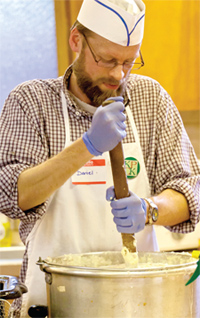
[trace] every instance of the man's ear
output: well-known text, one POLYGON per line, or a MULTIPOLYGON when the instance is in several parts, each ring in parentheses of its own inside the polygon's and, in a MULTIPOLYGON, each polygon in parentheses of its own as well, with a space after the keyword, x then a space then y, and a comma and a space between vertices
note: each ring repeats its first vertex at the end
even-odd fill
POLYGON ((73 30, 72 28, 69 39, 69 44, 73 52, 80 53, 82 46, 82 40, 81 35, 77 29, 76 26, 73 30))

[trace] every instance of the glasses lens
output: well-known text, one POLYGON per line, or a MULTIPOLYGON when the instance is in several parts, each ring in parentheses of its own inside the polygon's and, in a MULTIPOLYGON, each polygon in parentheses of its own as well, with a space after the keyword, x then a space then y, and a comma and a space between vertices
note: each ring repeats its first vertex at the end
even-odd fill
MULTIPOLYGON (((124 70, 129 70, 131 69, 136 70, 142 67, 144 65, 140 62, 136 63, 124 63, 123 66, 124 70)), ((98 61, 98 66, 101 67, 107 68, 111 68, 111 69, 117 66, 119 64, 117 64, 113 62, 105 62, 101 60, 98 61)))
POLYGON ((98 62, 98 66, 108 68, 113 68, 117 65, 116 64, 115 62, 112 62, 100 60, 98 62))

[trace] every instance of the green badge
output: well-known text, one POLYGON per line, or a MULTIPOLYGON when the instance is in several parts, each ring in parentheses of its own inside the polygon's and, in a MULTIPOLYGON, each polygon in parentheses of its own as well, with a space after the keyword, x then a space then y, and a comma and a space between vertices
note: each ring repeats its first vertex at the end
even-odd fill
POLYGON ((126 158, 125 159, 125 164, 127 177, 128 179, 132 179, 136 177, 137 177, 138 173, 139 175, 140 170, 140 166, 139 162, 136 158, 132 157, 128 157, 126 158))

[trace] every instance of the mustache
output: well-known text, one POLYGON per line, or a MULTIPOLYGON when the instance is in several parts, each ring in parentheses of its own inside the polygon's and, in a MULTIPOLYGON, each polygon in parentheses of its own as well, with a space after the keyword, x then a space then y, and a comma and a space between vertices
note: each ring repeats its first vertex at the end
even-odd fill
POLYGON ((118 85, 118 86, 122 85, 123 81, 119 81, 112 78, 102 78, 98 79, 96 82, 95 80, 95 85, 101 84, 102 83, 106 83, 112 85, 118 85))

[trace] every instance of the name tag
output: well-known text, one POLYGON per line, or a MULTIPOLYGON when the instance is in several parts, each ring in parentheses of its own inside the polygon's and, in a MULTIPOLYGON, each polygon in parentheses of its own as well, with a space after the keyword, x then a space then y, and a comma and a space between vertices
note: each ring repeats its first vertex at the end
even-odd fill
POLYGON ((80 185, 99 184, 105 184, 106 182, 106 163, 105 159, 92 159, 89 161, 80 169, 72 176, 72 184, 76 185, 80 185))

